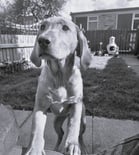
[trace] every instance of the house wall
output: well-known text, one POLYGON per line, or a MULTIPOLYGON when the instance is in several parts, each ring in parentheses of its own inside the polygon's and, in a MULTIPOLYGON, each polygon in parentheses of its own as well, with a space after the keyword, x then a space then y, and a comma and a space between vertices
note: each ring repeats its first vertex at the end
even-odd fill
POLYGON ((83 27, 86 31, 87 29, 87 17, 78 17, 76 20, 77 25, 81 28, 82 25, 82 29, 83 27))
POLYGON ((96 30, 107 30, 112 29, 110 30, 117 29, 128 29, 132 30, 135 29, 134 26, 134 20, 136 19, 139 20, 139 18, 137 19, 135 16, 135 14, 139 14, 139 8, 137 9, 133 9, 133 11, 130 7, 130 9, 125 9, 109 11, 110 10, 99 11, 85 12, 72 14, 72 18, 75 23, 79 25, 79 20, 77 19, 83 17, 85 18, 86 16, 87 21, 82 21, 82 23, 80 20, 80 24, 85 25, 85 23, 83 22, 87 22, 86 23, 87 26, 83 28, 87 31, 88 29, 89 31, 89 17, 94 16, 96 16, 98 19, 98 23, 96 27, 96 30))
POLYGON ((73 21, 79 26, 81 23, 82 25, 85 30, 85 31, 89 30, 89 24, 88 26, 89 21, 89 17, 93 16, 92 15, 97 17, 98 19, 98 24, 96 28, 96 30, 105 30, 112 29, 110 30, 115 29, 117 28, 116 23, 117 25, 117 18, 115 13, 112 14, 108 13, 106 14, 91 14, 85 15, 82 17, 81 15, 77 16, 76 15, 73 19, 73 21), (86 20, 83 20, 84 19, 86 20))
POLYGON ((112 29, 110 30, 116 29, 116 14, 106 14, 102 15, 99 15, 99 21, 98 26, 99 24, 98 29, 101 30, 105 30, 112 29))

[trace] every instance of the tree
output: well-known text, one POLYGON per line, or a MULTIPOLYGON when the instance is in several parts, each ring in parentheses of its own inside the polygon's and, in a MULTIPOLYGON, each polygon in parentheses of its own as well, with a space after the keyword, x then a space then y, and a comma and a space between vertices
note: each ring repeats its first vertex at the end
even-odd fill
POLYGON ((0 20, 6 20, 8 17, 11 4, 12 3, 8 1, 10 0, 7 0, 3 1, 5 0, 1 1, 0 6, 0 20))
POLYGON ((12 19, 14 19, 16 21, 19 16, 25 16, 32 15, 35 19, 36 23, 37 22, 42 19, 45 18, 56 15, 58 15, 59 12, 65 4, 66 4, 67 0, 14 0, 14 4, 11 5, 11 10, 10 8, 9 13, 12 19))

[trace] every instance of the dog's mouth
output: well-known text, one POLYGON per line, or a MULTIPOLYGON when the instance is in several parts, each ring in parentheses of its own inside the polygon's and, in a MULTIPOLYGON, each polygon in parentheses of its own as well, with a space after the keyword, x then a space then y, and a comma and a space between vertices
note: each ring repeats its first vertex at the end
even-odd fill
POLYGON ((45 53, 40 53, 39 56, 40 57, 43 59, 50 60, 48 59, 59 60, 60 61, 64 59, 65 58, 58 58, 52 55, 53 54, 45 53))
POLYGON ((62 48, 59 52, 58 48, 57 50, 56 47, 50 47, 46 49, 40 48, 39 49, 39 55, 38 56, 43 59, 49 60, 50 59, 58 60, 59 61, 65 59, 67 55, 65 51, 64 53, 64 51, 62 48))
POLYGON ((41 53, 40 52, 39 57, 45 58, 46 57, 47 58, 56 59, 54 56, 48 53, 41 53))

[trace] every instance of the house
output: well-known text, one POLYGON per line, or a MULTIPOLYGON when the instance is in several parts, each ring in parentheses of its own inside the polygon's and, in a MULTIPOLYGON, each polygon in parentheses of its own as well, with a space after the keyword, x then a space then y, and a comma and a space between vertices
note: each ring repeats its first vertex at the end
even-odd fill
POLYGON ((116 38, 116 42, 119 47, 120 52, 134 52, 135 48, 136 36, 136 31, 139 24, 139 7, 134 7, 130 8, 121 8, 117 9, 99 10, 85 12, 81 12, 71 13, 72 19, 79 27, 80 29, 84 30, 86 36, 89 42, 89 47, 90 47, 92 51, 98 51, 100 48, 100 43, 102 43, 102 47, 106 52, 106 47, 109 41, 109 39, 112 35, 116 38))
POLYGON ((139 24, 139 7, 133 7, 131 8, 125 8, 115 9, 103 10, 99 10, 84 12, 71 13, 72 18, 75 23, 81 28, 82 28, 86 31, 95 30, 132 30, 136 30, 139 24))

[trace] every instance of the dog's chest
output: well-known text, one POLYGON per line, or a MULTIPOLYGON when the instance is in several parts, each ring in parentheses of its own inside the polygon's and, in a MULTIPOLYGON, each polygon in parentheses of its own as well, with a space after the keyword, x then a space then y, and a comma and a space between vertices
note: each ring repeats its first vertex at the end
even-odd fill
POLYGON ((68 86, 69 84, 68 79, 64 78, 66 77, 64 76, 59 73, 58 72, 55 76, 51 74, 51 76, 50 76, 48 81, 50 82, 46 85, 48 85, 49 96, 50 95, 53 101, 64 102, 66 99, 67 101, 68 95, 69 97, 68 86))
POLYGON ((53 100, 56 101, 60 102, 64 102, 66 99, 67 101, 68 93, 65 87, 63 86, 59 86, 61 87, 53 89, 49 88, 51 89, 49 90, 53 100))
POLYGON ((69 73, 71 74, 63 74, 60 71, 55 74, 51 72, 49 68, 44 68, 46 69, 43 69, 41 77, 40 76, 40 81, 44 91, 45 91, 50 95, 53 100, 57 100, 63 102, 65 100, 66 100, 71 97, 76 96, 81 96, 80 94, 78 95, 77 92, 79 93, 82 92, 82 83, 81 76, 79 70, 79 69, 75 68, 69 73), (77 91, 74 91, 76 87, 79 87, 79 90, 77 91))
POLYGON ((44 68, 39 79, 40 87, 43 96, 43 94, 45 94, 47 102, 49 102, 49 105, 53 112, 57 114, 63 114, 70 105, 71 104, 78 102, 78 98, 79 100, 82 96, 82 83, 81 76, 79 70, 75 68, 71 73, 72 74, 68 74, 68 77, 65 73, 64 75, 60 73, 56 74, 55 75, 50 72, 49 68, 44 68), (79 91, 76 91, 77 90, 79 91))

